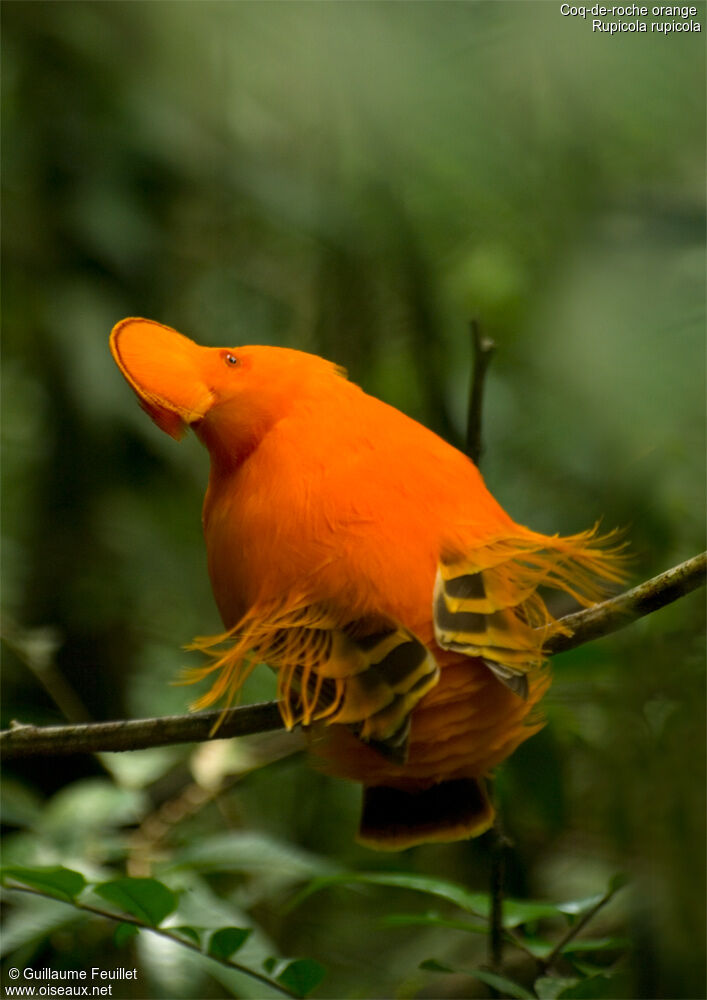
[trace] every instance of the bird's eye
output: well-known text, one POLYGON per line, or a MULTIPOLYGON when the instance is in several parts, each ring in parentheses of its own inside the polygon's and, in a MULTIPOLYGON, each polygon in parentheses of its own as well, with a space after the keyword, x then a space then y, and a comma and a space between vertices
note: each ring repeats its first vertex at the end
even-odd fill
POLYGON ((234 366, 238 364, 238 360, 237 357, 230 353, 227 353, 224 359, 227 365, 234 366))

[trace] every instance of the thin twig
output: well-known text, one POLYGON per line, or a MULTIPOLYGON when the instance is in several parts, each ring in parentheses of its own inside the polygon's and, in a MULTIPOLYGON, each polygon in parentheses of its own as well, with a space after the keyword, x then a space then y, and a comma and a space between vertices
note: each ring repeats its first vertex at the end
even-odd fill
POLYGON ((538 960, 540 974, 547 972, 552 966, 565 948, 594 917, 614 896, 622 884, 618 884, 610 887, 601 899, 575 922, 555 946, 546 958, 538 960))
POLYGON ((495 350, 495 343, 483 335, 479 321, 475 319, 470 322, 472 340, 473 362, 473 370, 470 388, 467 416, 466 445, 466 453, 477 466, 483 453, 482 441, 482 420, 483 394, 487 370, 495 350))
POLYGON ((78 723, 91 721, 91 715, 79 696, 57 667, 54 658, 56 652, 62 641, 57 631, 51 627, 36 628, 24 630, 11 619, 6 616, 3 623, 2 640, 18 659, 29 668, 69 723, 78 723))
POLYGON ((28 887, 10 883, 5 883, 6 889, 38 896, 45 899, 49 898, 72 906, 77 910, 95 915, 120 923, 127 923, 156 934, 193 951, 220 964, 253 978, 288 997, 297 997, 288 988, 275 980, 271 979, 255 970, 226 958, 220 958, 203 951, 200 945, 186 938, 170 932, 170 928, 161 928, 147 923, 129 914, 116 914, 91 905, 48 895, 38 890, 28 887))
MULTIPOLYGON (((482 436, 483 396, 486 376, 495 348, 494 342, 484 336, 478 319, 473 319, 470 323, 473 359, 467 412, 466 453, 478 468, 483 450, 482 436)), ((503 913, 506 839, 503 834, 499 813, 496 809, 493 825, 489 833, 491 839, 489 880, 491 906, 488 951, 490 968, 497 973, 502 968, 504 936, 503 913)), ((492 996, 498 996, 497 991, 492 988, 492 996)))
MULTIPOLYGON (((276 702, 267 702, 231 709, 224 713, 219 729, 211 733, 221 714, 217 711, 196 714, 52 727, 41 727, 16 723, 10 729, 0 732, 0 749, 5 759, 34 756, 95 752, 135 750, 180 743, 222 739, 281 729, 283 725, 276 702)), ((563 617, 559 622, 574 630, 571 636, 555 635, 546 643, 546 652, 553 654, 571 649, 621 628, 653 612, 704 585, 707 572, 707 553, 703 553, 659 575, 620 595, 581 612, 563 617)))

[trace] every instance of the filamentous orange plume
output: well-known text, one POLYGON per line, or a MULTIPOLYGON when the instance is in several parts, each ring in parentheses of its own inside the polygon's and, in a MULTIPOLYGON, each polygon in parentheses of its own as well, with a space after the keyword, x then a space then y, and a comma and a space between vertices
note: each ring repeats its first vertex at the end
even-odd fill
POLYGON ((176 439, 189 425, 209 450, 212 466, 202 514, 210 578, 226 633, 194 641, 212 660, 192 677, 214 676, 213 686, 195 707, 231 700, 254 664, 264 660, 277 671, 279 704, 286 726, 304 725, 313 751, 330 773, 364 783, 364 803, 359 838, 371 847, 396 850, 427 841, 447 841, 479 835, 491 825, 494 813, 485 791, 484 777, 541 726, 533 710, 550 683, 542 646, 558 627, 538 590, 542 587, 565 591, 584 606, 599 600, 603 585, 622 579, 620 546, 594 529, 569 537, 545 536, 515 523, 490 494, 473 462, 426 428, 350 383, 341 369, 314 355, 276 347, 204 348, 162 324, 142 319, 126 319, 113 328, 110 346, 118 366, 152 420, 176 439))

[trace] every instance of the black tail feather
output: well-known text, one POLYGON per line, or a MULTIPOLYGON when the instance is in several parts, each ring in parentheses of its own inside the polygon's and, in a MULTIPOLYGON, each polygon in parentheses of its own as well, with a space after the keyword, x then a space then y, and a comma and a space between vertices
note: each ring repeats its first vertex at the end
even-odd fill
POLYGON ((364 787, 363 808, 358 838, 359 842, 378 850, 401 850, 418 844, 430 842, 447 842, 474 837, 486 831, 493 822, 494 810, 489 800, 482 780, 471 778, 461 778, 440 782, 425 789, 412 791, 383 786, 364 787))

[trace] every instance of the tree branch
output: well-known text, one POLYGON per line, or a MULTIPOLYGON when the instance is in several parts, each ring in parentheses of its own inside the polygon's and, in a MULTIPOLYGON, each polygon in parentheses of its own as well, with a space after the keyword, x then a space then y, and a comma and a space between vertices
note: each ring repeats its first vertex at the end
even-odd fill
POLYGON ((225 712, 213 711, 196 714, 62 726, 42 727, 13 723, 12 728, 0 732, 0 749, 4 758, 112 751, 136 750, 188 742, 204 742, 211 738, 222 739, 282 729, 283 725, 277 703, 269 701, 232 709, 225 712), (223 714, 223 719, 216 732, 211 734, 223 714))
POLYGON ((707 552, 704 552, 615 597, 602 602, 588 609, 562 617, 559 622, 570 630, 570 635, 555 634, 545 643, 545 650, 549 655, 566 651, 618 630, 645 616, 654 612, 705 584, 707 572, 707 552))
MULTIPOLYGON (((202 742, 211 738, 223 739, 281 729, 283 725, 276 702, 267 702, 231 709, 223 713, 212 711, 198 714, 51 727, 41 727, 14 722, 10 729, 0 732, 0 749, 5 759, 78 753, 135 750, 188 742, 202 742), (221 717, 219 729, 213 730, 221 717)), ((624 593, 588 609, 564 617, 559 621, 572 630, 572 635, 554 635, 546 644, 546 652, 554 654, 571 649, 617 630, 653 612, 704 585, 707 572, 707 553, 703 553, 655 577, 624 593)))

